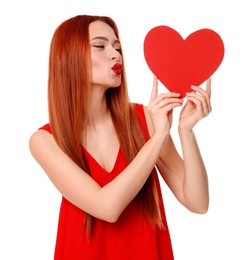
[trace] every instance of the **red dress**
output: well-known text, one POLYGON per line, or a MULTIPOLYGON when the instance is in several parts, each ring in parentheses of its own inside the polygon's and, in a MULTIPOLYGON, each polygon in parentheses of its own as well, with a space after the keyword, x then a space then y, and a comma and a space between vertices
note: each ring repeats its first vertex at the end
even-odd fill
MULTIPOLYGON (((110 223, 96 218, 93 239, 89 242, 84 236, 83 223, 85 212, 78 208, 62 197, 59 219, 54 259, 57 260, 145 260, 174 260, 170 236, 166 219, 160 186, 156 170, 151 173, 155 175, 160 202, 161 212, 163 219, 164 229, 155 228, 145 219, 140 216, 135 200, 129 204, 115 223, 110 223)), ((85 152, 89 165, 92 177, 102 186, 114 179, 117 175, 127 167, 127 163, 120 148, 112 172, 105 171, 89 153, 85 150, 85 152)), ((142 105, 136 104, 135 107, 137 111, 139 120, 145 136, 146 140, 149 138, 146 121, 142 105)), ((40 128, 51 132, 48 124, 40 128)))

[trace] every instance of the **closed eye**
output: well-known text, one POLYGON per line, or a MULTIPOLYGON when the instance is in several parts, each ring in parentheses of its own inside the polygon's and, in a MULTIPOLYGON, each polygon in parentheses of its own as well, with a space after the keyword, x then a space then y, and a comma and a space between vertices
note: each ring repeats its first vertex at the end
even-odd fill
POLYGON ((93 47, 101 49, 104 49, 106 47, 103 45, 93 45, 93 47))
POLYGON ((115 48, 115 50, 121 54, 122 52, 121 48, 115 48))

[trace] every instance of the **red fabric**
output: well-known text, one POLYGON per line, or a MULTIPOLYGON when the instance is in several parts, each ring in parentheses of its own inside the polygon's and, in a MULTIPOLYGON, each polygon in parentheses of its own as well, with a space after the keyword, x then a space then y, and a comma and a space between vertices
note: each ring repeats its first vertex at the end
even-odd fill
MULTIPOLYGON (((161 191, 156 170, 152 173, 155 175, 156 179, 164 225, 164 229, 154 229, 151 225, 148 220, 141 217, 134 199, 123 212, 116 223, 110 223, 97 219, 95 223, 95 234, 89 243, 84 235, 83 224, 85 213, 81 210, 62 197, 59 219, 54 259, 57 260, 136 260, 140 259, 145 260, 174 260, 171 242, 164 209, 161 191)), ((105 185, 116 177, 120 172, 126 168, 127 163, 120 148, 117 156, 114 167, 111 172, 106 172, 89 153, 85 149, 84 151, 88 160, 92 176, 101 186, 105 185)), ((149 137, 144 112, 142 104, 135 104, 139 120, 146 139, 150 138, 149 137)), ((52 132, 48 124, 40 128, 52 132)))

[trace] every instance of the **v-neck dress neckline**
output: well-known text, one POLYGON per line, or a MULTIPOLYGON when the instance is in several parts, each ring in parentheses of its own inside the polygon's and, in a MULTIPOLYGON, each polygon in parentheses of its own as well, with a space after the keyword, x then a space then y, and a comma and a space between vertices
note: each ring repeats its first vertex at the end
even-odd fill
POLYGON ((90 174, 95 181, 102 187, 109 183, 110 182, 122 171, 123 171, 128 164, 122 151, 121 146, 119 148, 118 152, 116 156, 115 162, 112 169, 109 171, 103 168, 103 166, 99 164, 97 160, 82 146, 82 150, 85 156, 89 166, 90 174))
POLYGON ((108 174, 112 174, 115 170, 118 163, 119 158, 121 154, 121 148, 119 145, 118 151, 116 155, 114 163, 111 170, 106 170, 94 157, 89 151, 88 153, 88 151, 82 144, 82 147, 88 161, 89 161, 89 166, 91 162, 92 163, 93 163, 97 165, 102 171, 103 172, 104 172, 108 174))

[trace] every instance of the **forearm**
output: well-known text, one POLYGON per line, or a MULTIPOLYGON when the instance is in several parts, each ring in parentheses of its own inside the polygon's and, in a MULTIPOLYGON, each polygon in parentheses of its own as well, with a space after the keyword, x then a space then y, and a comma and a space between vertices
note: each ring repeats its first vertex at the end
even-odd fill
POLYGON ((184 161, 184 177, 183 182, 184 198, 186 205, 186 207, 192 211, 200 213, 205 213, 208 208, 209 199, 208 182, 207 174, 196 139, 195 135, 194 135, 193 131, 186 131, 180 130, 179 133, 181 141, 183 155, 184 161))
POLYGON ((30 150, 33 156, 44 170, 52 182, 65 198, 82 210, 97 218, 110 222, 115 222, 125 208, 140 190, 150 174, 159 156, 161 148, 166 140, 164 136, 153 135, 148 142, 147 141, 137 155, 127 168, 121 172, 118 176, 106 185, 102 187, 75 163, 59 148, 52 135, 45 131, 40 130, 33 134, 30 140, 30 150))
POLYGON ((110 215, 108 218, 115 222, 116 220, 125 208, 136 195, 140 190, 146 181, 155 165, 159 156, 161 150, 164 143, 159 137, 153 136, 143 147, 134 159, 124 171, 120 174, 111 182, 106 185, 100 190, 99 197, 102 204, 106 205, 105 213, 106 215, 108 211, 110 215))

